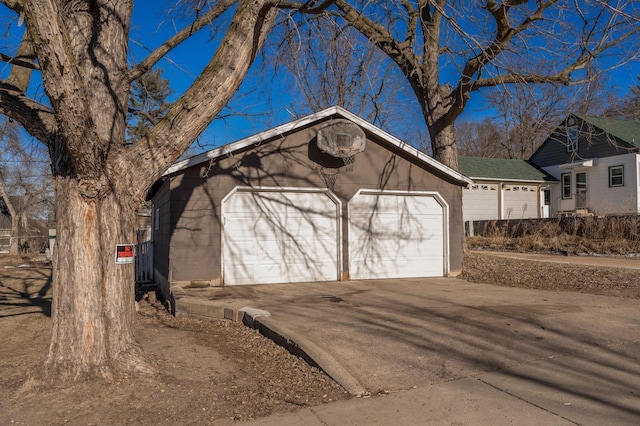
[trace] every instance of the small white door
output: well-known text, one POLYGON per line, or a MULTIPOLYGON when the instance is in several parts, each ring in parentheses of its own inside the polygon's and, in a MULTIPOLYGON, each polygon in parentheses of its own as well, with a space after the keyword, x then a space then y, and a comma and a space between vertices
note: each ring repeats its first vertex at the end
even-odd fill
POLYGON ((446 275, 448 269, 445 233, 445 207, 432 195, 391 194, 363 192, 355 195, 349 203, 349 270, 351 279, 403 278, 414 277, 433 277, 446 275))
POLYGON ((223 202, 223 279, 225 285, 254 284, 338 280, 338 235, 337 204, 325 193, 314 192, 246 191, 237 191, 223 202))
POLYGON ((549 218, 551 213, 551 189, 543 189, 543 191, 541 191, 541 218, 549 218))
POLYGON ((576 173, 575 178, 576 176, 576 209, 580 209, 587 208, 587 175, 585 171, 580 173, 576 173))

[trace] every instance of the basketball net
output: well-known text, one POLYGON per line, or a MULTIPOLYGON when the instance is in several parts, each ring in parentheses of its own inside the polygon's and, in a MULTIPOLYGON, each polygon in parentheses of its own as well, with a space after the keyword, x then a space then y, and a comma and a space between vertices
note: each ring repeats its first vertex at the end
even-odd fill
POLYGON ((324 168, 324 167, 320 169, 320 173, 324 181, 327 188, 333 192, 339 171, 339 169, 332 169, 324 168))
POLYGON ((349 172, 353 171, 354 163, 355 159, 355 155, 350 155, 352 156, 346 156, 342 157, 345 167, 345 170, 349 172))

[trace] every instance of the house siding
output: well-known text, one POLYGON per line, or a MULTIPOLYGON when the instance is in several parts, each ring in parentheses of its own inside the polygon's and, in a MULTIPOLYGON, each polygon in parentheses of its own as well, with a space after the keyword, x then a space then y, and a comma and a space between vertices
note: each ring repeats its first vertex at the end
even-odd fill
MULTIPOLYGON (((172 281, 208 280, 214 285, 222 282, 222 259, 221 238, 222 226, 221 211, 222 201, 236 186, 262 188, 325 188, 326 184, 321 174, 322 167, 333 168, 344 166, 343 162, 319 151, 315 143, 315 137, 322 122, 262 145, 249 147, 244 151, 216 161, 193 166, 170 178, 171 182, 169 235, 171 256, 169 268, 172 281)), ((462 263, 463 228, 462 221, 462 189, 457 183, 444 180, 435 169, 432 174, 416 163, 416 159, 393 146, 383 147, 384 141, 368 138, 365 151, 357 155, 351 171, 341 168, 337 176, 333 193, 342 201, 342 262, 344 275, 348 264, 348 209, 348 202, 359 189, 369 189, 403 191, 434 191, 439 193, 449 205, 449 250, 450 270, 454 273, 461 271, 462 263)))
POLYGON ((588 184, 587 199, 589 209, 595 214, 633 213, 637 212, 637 186, 636 169, 638 154, 628 154, 619 156, 598 159, 597 164, 593 169, 587 171, 588 184), (623 165, 624 167, 624 186, 620 187, 609 187, 609 167, 623 165))
POLYGON ((170 237, 170 183, 168 180, 164 182, 154 198, 152 208, 152 230, 153 248, 154 270, 154 281, 160 286, 162 294, 167 294, 168 290, 169 255, 170 237))
POLYGON ((589 128, 587 124, 584 124, 580 131, 581 136, 578 139, 578 150, 575 152, 567 152, 567 137, 562 130, 566 124, 563 123, 542 145, 531 157, 530 161, 539 167, 545 169, 550 166, 567 163, 574 161, 595 158, 600 158, 623 155, 636 150, 637 149, 595 128, 592 134, 586 135, 589 128))
MULTIPOLYGON (((557 185, 551 186, 551 208, 552 206, 551 215, 564 211, 570 211, 575 210, 575 173, 572 173, 571 180, 572 189, 571 190, 571 198, 565 199, 562 198, 562 181, 557 185)), ((546 172, 560 180, 562 174, 572 172, 569 170, 561 170, 559 165, 552 166, 543 168, 546 172)))
POLYGON ((553 213, 560 211, 571 211, 576 209, 576 173, 586 172, 587 178, 587 208, 593 213, 599 215, 629 213, 638 213, 640 206, 638 199, 638 188, 640 183, 638 179, 638 167, 640 155, 636 154, 627 154, 594 159, 594 167, 585 167, 565 168, 569 165, 557 165, 543 168, 546 172, 559 179, 562 173, 571 173, 572 195, 571 199, 562 199, 561 193, 562 189, 561 185, 554 186, 552 190, 552 205, 559 206, 553 213), (619 165, 624 166, 624 187, 609 187, 609 167, 619 165))

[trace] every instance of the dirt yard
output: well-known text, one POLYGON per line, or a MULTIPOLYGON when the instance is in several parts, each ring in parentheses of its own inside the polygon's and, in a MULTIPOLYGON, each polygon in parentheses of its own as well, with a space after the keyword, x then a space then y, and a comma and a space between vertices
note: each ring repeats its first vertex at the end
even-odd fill
MULTIPOLYGON (((114 383, 86 382, 67 388, 46 387, 38 381, 38 368, 47 345, 50 322, 50 267, 34 262, 32 267, 17 267, 27 259, 0 259, 0 400, 1 424, 31 425, 92 424, 196 425, 211 424, 219 420, 241 421, 348 398, 348 394, 324 374, 301 361, 256 332, 236 323, 220 320, 206 321, 174 318, 158 307, 141 301, 136 333, 146 352, 162 373, 155 378, 141 379, 132 378, 114 383)), ((563 291, 576 291, 624 297, 640 297, 639 271, 610 268, 581 267, 524 261, 470 253, 465 258, 465 277, 471 281, 563 291)))
MULTIPOLYGON (((146 352, 162 373, 153 379, 130 379, 116 383, 86 382, 67 389, 46 387, 37 381, 37 368, 46 350, 50 323, 50 306, 49 291, 51 268, 35 263, 33 268, 5 268, 6 261, 0 267, 0 397, 0 424, 33 425, 92 425, 107 424, 182 425, 206 425, 221 419, 240 421, 295 410, 305 406, 312 406, 350 397, 341 387, 324 374, 257 333, 240 324, 222 320, 209 321, 176 319, 161 309, 141 300, 136 333, 146 352)), ((13 266, 25 261, 17 258, 13 266)))

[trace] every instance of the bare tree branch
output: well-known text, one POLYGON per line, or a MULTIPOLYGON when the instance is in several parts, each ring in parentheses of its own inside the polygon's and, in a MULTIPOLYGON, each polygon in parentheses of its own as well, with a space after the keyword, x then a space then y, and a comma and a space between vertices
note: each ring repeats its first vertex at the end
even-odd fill
MULTIPOLYGON (((460 2, 449 0, 394 0, 381 4, 365 1, 335 0, 339 15, 388 56, 401 70, 414 92, 421 107, 435 157, 451 167, 457 167, 454 123, 465 108, 471 93, 485 87, 510 84, 548 83, 577 84, 588 80, 594 73, 591 66, 598 58, 626 43, 629 51, 632 39, 640 30, 637 2, 623 1, 560 2, 556 0, 486 0, 478 2, 460 2), (582 34, 573 32, 582 22, 584 27, 582 34), (418 9, 420 18, 416 20, 413 13, 414 8, 418 9), (422 34, 422 40, 417 40, 416 34, 422 34)), ((632 54, 628 52, 618 62, 628 61, 632 54)))
POLYGON ((206 127, 239 86, 246 72, 256 56, 275 18, 277 11, 266 2, 243 1, 239 7, 230 26, 215 55, 193 84, 158 123, 150 130, 147 136, 127 150, 121 152, 119 162, 129 163, 134 168, 139 168, 141 163, 145 164, 148 170, 138 196, 143 196, 146 190, 180 155, 189 145, 206 127))
POLYGON ((22 92, 26 92, 30 81, 32 70, 40 68, 35 62, 35 51, 28 31, 25 31, 20 46, 19 46, 16 58, 12 58, 13 66, 7 81, 9 84, 19 88, 22 92))
POLYGON ((330 6, 334 4, 335 0, 325 0, 316 6, 317 0, 310 0, 304 3, 298 2, 289 2, 274 0, 271 4, 272 7, 276 7, 283 10, 287 9, 290 10, 296 10, 302 13, 309 14, 318 14, 323 12, 330 6))
POLYGON ((0 62, 4 62, 21 67, 27 68, 33 70, 38 70, 40 69, 38 64, 32 61, 27 59, 23 59, 22 54, 15 57, 12 57, 3 53, 0 53, 0 62))
MULTIPOLYGON (((512 27, 508 11, 513 7, 527 2, 524 0, 505 2, 499 5, 493 0, 488 0, 486 8, 493 17, 496 27, 496 36, 492 43, 481 51, 481 53, 470 59, 466 63, 461 75, 460 81, 458 87, 453 90, 455 99, 456 108, 450 111, 455 116, 448 118, 452 122, 457 117, 464 107, 469 96, 469 93, 475 85, 474 77, 481 69, 486 64, 492 61, 501 53, 502 53, 513 37, 525 30, 536 21, 542 19, 545 10, 558 0, 552 0, 538 3, 537 9, 523 20, 517 27, 512 27)), ((507 76, 502 83, 498 82, 497 84, 502 84, 514 82, 526 83, 526 80, 511 79, 507 76)), ((532 80, 528 82, 543 82, 542 80, 538 81, 532 80)))
POLYGON ((23 12, 24 8, 23 7, 23 2, 19 0, 0 0, 0 2, 10 9, 18 13, 19 13, 23 12))
POLYGON ((148 71, 161 59, 174 48, 183 42, 216 19, 231 7, 237 0, 220 0, 215 7, 176 34, 153 51, 150 55, 137 65, 130 70, 127 77, 128 81, 131 82, 139 78, 148 71))
POLYGON ((335 4, 344 14, 344 18, 352 25, 393 60, 400 68, 410 82, 416 80, 421 81, 421 70, 419 60, 413 52, 412 47, 409 42, 398 42, 388 30, 383 26, 373 21, 361 13, 344 0, 336 0, 335 4))
POLYGON ((0 83, 0 113, 20 123, 28 133, 47 146, 51 139, 58 131, 58 126, 53 111, 49 108, 39 103, 24 95, 21 90, 12 86, 0 83))

